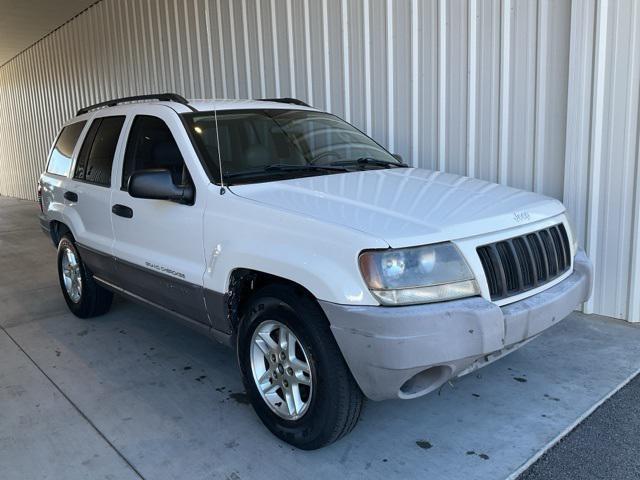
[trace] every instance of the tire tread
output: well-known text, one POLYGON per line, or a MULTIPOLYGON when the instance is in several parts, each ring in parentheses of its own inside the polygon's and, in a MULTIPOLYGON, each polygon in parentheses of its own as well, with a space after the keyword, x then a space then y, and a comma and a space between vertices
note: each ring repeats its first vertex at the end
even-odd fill
MULTIPOLYGON (((347 365, 329 327, 329 323, 324 313, 316 301, 305 292, 295 289, 289 285, 273 284, 257 290, 248 304, 246 313, 250 312, 266 298, 271 298, 279 300, 281 304, 291 309, 297 317, 304 319, 303 327, 307 330, 309 335, 319 343, 325 351, 322 357, 333 375, 331 382, 336 402, 334 410, 337 414, 331 425, 325 425, 325 429, 309 441, 303 442, 291 435, 281 434, 266 422, 267 426, 277 435, 284 440, 302 449, 309 450, 317 449, 332 443, 347 435, 356 425, 362 410, 364 398, 347 365)), ((241 327, 241 334, 237 336, 239 342, 243 336, 241 327)), ((247 379, 245 373, 245 383, 253 379, 247 379)))
POLYGON ((111 307, 113 296, 112 292, 97 284, 90 269, 85 265, 80 256, 71 233, 62 236, 58 245, 58 268, 60 268, 60 250, 66 244, 70 244, 76 254, 80 260, 81 264, 82 278, 83 283, 82 288, 82 295, 80 303, 76 304, 71 301, 68 297, 61 279, 60 284, 65 300, 72 313, 80 318, 91 318, 105 314, 111 307))

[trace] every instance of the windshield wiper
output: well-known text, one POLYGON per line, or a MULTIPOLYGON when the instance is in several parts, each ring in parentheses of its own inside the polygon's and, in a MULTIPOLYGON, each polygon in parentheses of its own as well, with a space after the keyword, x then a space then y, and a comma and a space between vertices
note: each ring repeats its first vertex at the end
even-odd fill
POLYGON ((368 165, 379 166, 386 168, 396 167, 397 168, 406 168, 410 167, 406 164, 398 162, 392 162, 378 159, 370 157, 361 157, 357 159, 344 160, 331 162, 327 166, 339 166, 360 165, 364 166, 368 165))
POLYGON ((343 167, 336 165, 324 165, 308 164, 302 165, 280 164, 273 164, 264 168, 264 171, 270 172, 271 171, 317 171, 321 170, 338 171, 347 171, 347 169, 343 167))
POLYGON ((306 172, 325 171, 346 172, 349 170, 344 167, 328 165, 313 165, 309 164, 305 165, 279 164, 271 164, 273 165, 268 165, 261 169, 225 174, 225 178, 238 178, 242 177, 266 175, 278 172, 306 172))

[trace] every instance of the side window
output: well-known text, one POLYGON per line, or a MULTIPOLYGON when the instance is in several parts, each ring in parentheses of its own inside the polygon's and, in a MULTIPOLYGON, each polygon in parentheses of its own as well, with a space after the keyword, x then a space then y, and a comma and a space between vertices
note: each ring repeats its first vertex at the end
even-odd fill
POLYGON ((125 120, 125 116, 115 116, 98 118, 94 120, 88 132, 80 152, 77 163, 74 178, 103 186, 110 186, 111 173, 114 156, 121 130, 125 120))
POLYGON ((190 178, 180 151, 176 142, 170 130, 164 121, 157 117, 142 115, 137 115, 133 122, 127 143, 124 161, 121 189, 126 190, 128 185, 129 178, 133 172, 138 170, 155 169, 166 169, 171 172, 173 180, 176 185, 182 185, 190 183, 190 178))
POLYGON ((59 135, 49 159, 47 167, 47 172, 53 174, 66 176, 69 172, 72 161, 72 154, 81 133, 87 121, 80 121, 64 127, 59 135))

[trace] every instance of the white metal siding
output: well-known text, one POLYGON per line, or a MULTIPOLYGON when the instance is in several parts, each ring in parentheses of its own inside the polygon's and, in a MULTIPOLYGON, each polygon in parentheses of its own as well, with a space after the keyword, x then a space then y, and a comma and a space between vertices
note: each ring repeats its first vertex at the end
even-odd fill
POLYGON ((594 0, 573 3, 568 108, 568 126, 566 134, 565 201, 570 212, 582 243, 586 245, 594 262, 596 282, 593 298, 585 307, 588 312, 599 312, 633 321, 640 321, 640 213, 639 128, 638 124, 640 84, 640 3, 635 1, 594 0))
POLYGON ((610 1, 416 0, 103 0, 0 68, 0 194, 34 199, 34 186, 59 125, 82 106, 115 97, 171 90, 190 98, 295 96, 345 117, 415 165, 470 175, 548 194, 565 200, 580 238, 596 263, 596 290, 589 311, 640 321, 640 237, 638 139, 640 44, 640 4, 631 0, 610 1))

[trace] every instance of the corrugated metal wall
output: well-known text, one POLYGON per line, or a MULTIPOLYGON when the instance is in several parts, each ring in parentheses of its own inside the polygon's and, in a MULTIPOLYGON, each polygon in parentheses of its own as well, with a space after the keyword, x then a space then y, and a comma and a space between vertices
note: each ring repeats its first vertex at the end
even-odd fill
POLYGON ((415 165, 461 173, 565 198, 582 239, 595 261, 599 278, 589 310, 640 321, 640 252, 638 212, 638 68, 640 23, 637 2, 578 1, 452 0, 103 0, 4 66, 0 68, 0 194, 33 198, 35 181, 44 165, 47 149, 58 128, 78 107, 115 97, 159 91, 175 91, 189 98, 294 96, 343 116, 415 165))
POLYGON ((639 136, 640 52, 640 2, 632 0, 624 1, 591 0, 573 2, 570 50, 570 66, 564 201, 571 213, 583 244, 587 246, 595 265, 596 283, 593 298, 585 307, 588 312, 601 312, 614 317, 640 321, 640 155, 638 140, 639 136))

